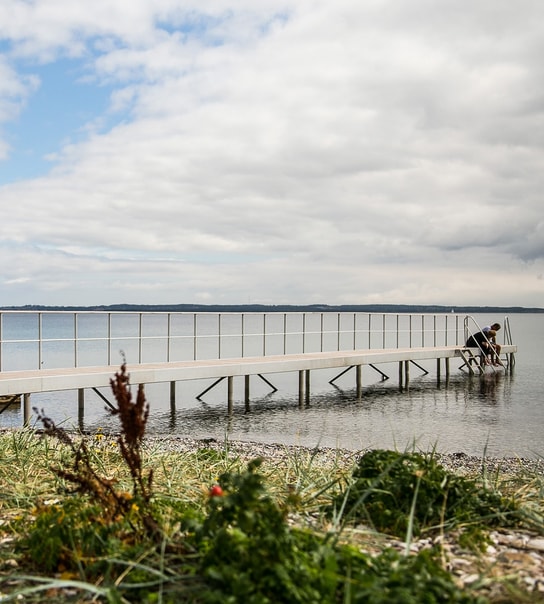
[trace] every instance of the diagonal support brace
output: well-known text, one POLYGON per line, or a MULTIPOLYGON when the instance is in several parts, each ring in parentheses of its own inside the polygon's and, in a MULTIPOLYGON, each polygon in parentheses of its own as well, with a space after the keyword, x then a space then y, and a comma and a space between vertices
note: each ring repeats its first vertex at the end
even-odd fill
POLYGON ((95 387, 92 387, 92 390, 108 405, 111 409, 115 410, 116 408, 99 390, 95 387))
POLYGON ((218 384, 225 379, 225 376, 223 376, 218 379, 196 397, 196 399, 201 400, 202 395, 203 396, 212 389, 218 384))

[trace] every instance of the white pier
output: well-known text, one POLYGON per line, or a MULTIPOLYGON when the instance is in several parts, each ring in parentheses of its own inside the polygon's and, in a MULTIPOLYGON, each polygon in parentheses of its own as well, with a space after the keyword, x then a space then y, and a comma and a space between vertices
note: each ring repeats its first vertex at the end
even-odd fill
MULTIPOLYGON (((229 413, 233 410, 233 379, 244 376, 246 407, 249 403, 250 376, 259 376, 275 389, 263 375, 299 372, 299 402, 309 401, 311 371, 337 368, 340 372, 331 382, 354 368, 357 397, 362 394, 362 368, 369 365, 386 379, 390 378, 376 366, 397 363, 400 387, 408 385, 410 365, 428 373, 418 362, 435 360, 438 382, 443 368, 446 378, 450 373, 450 361, 456 358, 469 374, 484 373, 479 363, 480 350, 464 348, 468 335, 480 329, 473 317, 456 315, 311 312, 289 313, 191 313, 68 311, 0 311, 0 396, 4 405, 6 396, 21 403, 24 424, 30 420, 31 394, 70 390, 77 390, 79 418, 83 418, 85 390, 92 389, 102 398, 99 388, 108 387, 120 364, 113 361, 121 351, 126 355, 131 384, 170 383, 170 401, 173 406, 176 401, 176 383, 187 380, 215 380, 197 398, 202 396, 222 380, 227 379, 227 401, 229 413)), ((501 367, 489 367, 488 371, 511 370, 517 348, 512 342, 508 318, 504 317, 501 367)))
MULTIPOLYGON (((430 347, 324 352, 176 362, 144 363, 127 367, 131 384, 171 383, 171 399, 175 403, 175 385, 177 381, 213 379, 217 381, 228 378, 227 397, 228 410, 232 413, 232 380, 238 376, 246 377, 246 403, 249 399, 249 376, 290 372, 299 372, 299 401, 307 399, 310 389, 310 371, 335 368, 355 368, 357 396, 362 396, 361 368, 366 365, 377 365, 389 363, 398 363, 400 385, 408 385, 410 363, 436 359, 438 379, 441 371, 441 361, 444 360, 444 372, 447 377, 450 372, 450 359, 458 359, 465 365, 467 349, 463 346, 430 347)), ((108 387, 119 366, 86 367, 0 372, 0 396, 23 396, 24 420, 26 424, 30 415, 30 394, 35 393, 68 390, 79 390, 80 413, 84 402, 84 390, 108 387)), ((502 353, 507 359, 504 368, 490 370, 505 370, 512 362, 511 357, 517 350, 516 345, 503 345, 502 353)))

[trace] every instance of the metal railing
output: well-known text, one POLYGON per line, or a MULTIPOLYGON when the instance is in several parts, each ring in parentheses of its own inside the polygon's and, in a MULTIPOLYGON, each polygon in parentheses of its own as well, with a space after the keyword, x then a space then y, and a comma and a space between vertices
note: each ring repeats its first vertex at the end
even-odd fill
MULTIPOLYGON (((478 332, 482 331, 482 329, 474 317, 470 315, 466 315, 464 319, 464 341, 466 342, 471 335, 478 332)), ((513 344, 513 343, 509 318, 505 315, 503 325, 504 329, 502 333, 504 343, 509 345, 513 344)))
POLYGON ((164 362, 366 349, 431 347, 463 344, 466 339, 466 321, 464 316, 455 314, 415 314, 316 312, 274 313, 207 313, 82 311, 0 311, 0 371, 119 364, 124 358, 130 363, 164 362))

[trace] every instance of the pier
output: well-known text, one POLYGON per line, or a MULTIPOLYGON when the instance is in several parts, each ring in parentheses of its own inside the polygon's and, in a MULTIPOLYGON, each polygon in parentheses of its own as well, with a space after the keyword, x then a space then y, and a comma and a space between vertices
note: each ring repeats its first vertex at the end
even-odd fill
MULTIPOLYGON (((400 387, 406 387, 409 383, 411 367, 428 374, 420 363, 434 360, 438 380, 450 375, 452 359, 472 375, 486 369, 478 364, 479 351, 463 346, 468 334, 479 328, 473 318, 456 315, 408 315, 317 313, 233 315, 169 313, 89 313, 27 312, 0 313, 0 396, 21 397, 23 421, 27 423, 30 417, 31 394, 75 389, 78 393, 78 415, 83 416, 86 390, 93 390, 110 405, 98 389, 108 386, 119 365, 111 362, 113 351, 123 349, 132 384, 170 383, 170 404, 176 403, 176 383, 188 380, 212 381, 200 396, 226 379, 226 398, 229 414, 233 411, 233 379, 243 378, 245 402, 250 405, 250 376, 258 376, 274 388, 272 374, 298 372, 299 403, 308 402, 311 390, 311 372, 324 369, 338 369, 339 373, 330 382, 351 370, 354 375, 354 386, 359 398, 362 394, 362 368, 369 365, 385 379, 391 378, 377 366, 396 366, 400 387), (37 366, 10 368, 9 362, 10 349, 19 362, 35 362, 37 366), (18 325, 25 337, 13 337, 18 325), (64 366, 48 367, 54 362, 64 366), (103 358, 107 363, 96 363, 103 358)), ((512 342, 507 317, 504 322, 501 367, 487 369, 492 371, 512 369, 517 348, 512 342)))

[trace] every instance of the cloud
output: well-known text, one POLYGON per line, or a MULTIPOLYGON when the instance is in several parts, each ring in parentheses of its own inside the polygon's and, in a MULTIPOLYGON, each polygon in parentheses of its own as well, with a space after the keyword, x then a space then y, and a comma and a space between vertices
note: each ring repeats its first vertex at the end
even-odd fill
POLYGON ((0 55, 0 161, 7 158, 10 148, 10 144, 6 138, 1 136, 6 124, 13 120, 16 120, 21 112, 28 97, 35 91, 39 84, 39 79, 35 76, 29 76, 17 73, 5 58, 0 55))
MULTIPOLYGON (((23 84, 22 60, 35 66, 30 83, 39 81, 39 64, 68 56, 81 62, 89 92, 104 84, 113 88, 107 114, 87 125, 88 137, 56 149, 50 174, 0 187, 0 203, 10 211, 0 228, 8 258, 3 266, 12 302, 26 303, 17 292, 17 282, 30 270, 36 302, 81 303, 190 301, 196 299, 238 302, 259 297, 268 302, 394 302, 540 305, 543 263, 541 212, 544 84, 541 61, 543 5, 527 0, 518 4, 419 0, 406 4, 383 0, 371 2, 250 2, 96 1, 87 7, 61 0, 10 1, 0 8, 0 33, 12 46, 3 63, 13 83, 23 84), (500 291, 505 272, 515 278, 518 287, 500 291), (489 280, 499 292, 489 301, 489 280), (1 11, 14 15, 8 24, 1 11), (49 292, 62 291, 62 301, 49 292)), ((29 83, 13 96, 19 112, 32 88, 29 83)))

